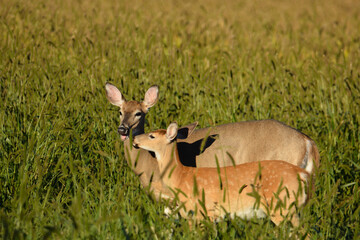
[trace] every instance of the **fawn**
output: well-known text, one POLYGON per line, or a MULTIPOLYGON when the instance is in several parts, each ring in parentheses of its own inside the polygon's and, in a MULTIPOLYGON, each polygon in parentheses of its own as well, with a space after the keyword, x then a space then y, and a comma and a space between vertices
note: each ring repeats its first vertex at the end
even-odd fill
POLYGON ((307 182, 310 176, 308 172, 301 168, 284 161, 272 160, 245 163, 233 166, 209 168, 195 168, 184 166, 179 159, 177 144, 178 127, 176 123, 171 123, 166 130, 159 130, 135 136, 133 143, 134 147, 154 152, 159 168, 161 179, 166 186, 172 193, 172 198, 178 199, 185 208, 180 210, 180 214, 186 218, 188 211, 193 211, 196 220, 206 215, 213 220, 224 217, 227 212, 232 216, 238 216, 244 218, 256 216, 261 217, 268 215, 277 226, 282 221, 286 215, 290 215, 293 226, 298 226, 298 218, 295 212, 295 206, 303 206, 308 199, 307 188, 307 182))

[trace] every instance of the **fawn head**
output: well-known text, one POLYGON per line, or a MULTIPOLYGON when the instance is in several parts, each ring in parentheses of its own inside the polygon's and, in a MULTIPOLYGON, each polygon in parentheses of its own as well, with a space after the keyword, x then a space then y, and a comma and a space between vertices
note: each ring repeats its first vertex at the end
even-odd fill
POLYGON ((154 152, 157 157, 160 156, 166 147, 178 138, 181 139, 185 139, 192 134, 198 123, 196 122, 183 127, 179 128, 176 122, 170 124, 166 130, 164 129, 156 130, 149 133, 138 135, 135 138, 134 136, 133 145, 136 148, 141 148, 150 151, 154 152))

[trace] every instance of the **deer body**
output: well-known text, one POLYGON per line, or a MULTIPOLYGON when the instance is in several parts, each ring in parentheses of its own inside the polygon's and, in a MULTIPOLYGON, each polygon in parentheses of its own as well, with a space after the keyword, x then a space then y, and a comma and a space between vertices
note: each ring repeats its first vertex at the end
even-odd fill
MULTIPOLYGON (((277 121, 271 120, 262 120, 227 124, 209 128, 200 129, 193 131, 192 125, 183 128, 184 130, 188 129, 186 136, 182 139, 178 138, 178 146, 180 160, 183 165, 201 168, 204 167, 216 167, 215 155, 217 156, 220 167, 225 166, 232 166, 231 155, 236 165, 251 161, 268 160, 273 160, 280 159, 303 168, 309 173, 313 173, 314 169, 314 165, 318 165, 319 161, 319 154, 316 145, 310 138, 298 131, 277 121), (201 142, 205 143, 203 149, 201 142)), ((118 131, 124 144, 125 157, 128 162, 135 173, 140 176, 141 184, 146 188, 152 181, 150 190, 155 192, 155 196, 164 191, 164 184, 161 180, 160 171, 156 160, 150 152, 142 149, 135 149, 130 146, 129 135, 131 130, 133 137, 144 133, 144 128, 145 116, 149 108, 155 105, 158 99, 158 87, 154 86, 150 87, 145 94, 144 102, 132 101, 126 101, 120 91, 113 85, 108 82, 105 86, 108 100, 114 105, 120 107, 120 124, 118 131)))
POLYGON ((215 155, 217 156, 220 166, 229 166, 233 165, 231 158, 232 157, 236 165, 252 161, 281 159, 295 165, 305 169, 311 174, 314 170, 314 165, 319 166, 319 155, 318 150, 314 141, 304 134, 280 122, 273 120, 261 120, 259 121, 252 121, 233 123, 207 128, 195 130, 189 137, 184 140, 178 140, 178 145, 181 161, 187 166, 194 166, 195 162, 197 167, 216 167, 215 155), (201 143, 205 136, 209 136, 207 142, 204 147, 201 153, 201 143))
MULTIPOLYGON (((305 170, 283 161, 274 160, 248 163, 228 167, 212 168, 195 168, 187 167, 181 164, 175 139, 177 128, 177 124, 170 124, 167 130, 160 130, 147 134, 138 135, 134 139, 134 146, 154 152, 159 166, 160 174, 165 185, 170 189, 179 193, 172 196, 177 198, 184 204, 186 211, 179 212, 186 217, 186 212, 190 210, 194 212, 196 218, 201 218, 200 210, 212 219, 221 218, 227 213, 241 217, 251 217, 253 216, 262 217, 269 213, 272 221, 276 224, 280 223, 288 212, 294 214, 294 208, 289 209, 289 205, 295 202, 300 206, 305 205, 307 198, 305 191, 305 183, 308 181, 309 175, 305 170), (285 205, 281 213, 275 206, 281 202, 285 205), (251 196, 254 192, 258 193, 260 197, 258 203, 255 197, 251 196)), ((291 218, 293 225, 297 225, 297 218, 291 218)))

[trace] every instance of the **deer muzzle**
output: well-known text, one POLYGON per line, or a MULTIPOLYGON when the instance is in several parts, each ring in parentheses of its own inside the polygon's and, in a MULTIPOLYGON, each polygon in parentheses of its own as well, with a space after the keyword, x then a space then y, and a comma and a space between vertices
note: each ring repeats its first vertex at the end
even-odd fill
POLYGON ((122 125, 118 128, 118 133, 121 135, 128 135, 129 132, 128 128, 127 128, 122 125))
POLYGON ((121 136, 121 140, 124 141, 128 138, 129 132, 129 128, 125 127, 124 125, 120 125, 118 129, 118 132, 121 136))

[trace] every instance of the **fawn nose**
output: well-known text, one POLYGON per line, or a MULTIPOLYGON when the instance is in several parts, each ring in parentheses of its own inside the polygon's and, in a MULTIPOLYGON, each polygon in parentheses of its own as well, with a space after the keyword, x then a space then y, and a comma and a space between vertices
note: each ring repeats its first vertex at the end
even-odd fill
POLYGON ((132 143, 134 148, 137 149, 139 149, 139 146, 137 142, 137 138, 135 137, 134 136, 133 142, 134 143, 132 143))
POLYGON ((137 143, 133 143, 133 147, 137 149, 139 149, 139 145, 137 143))
POLYGON ((125 128, 122 124, 118 129, 118 133, 122 135, 128 135, 128 128, 125 128))

